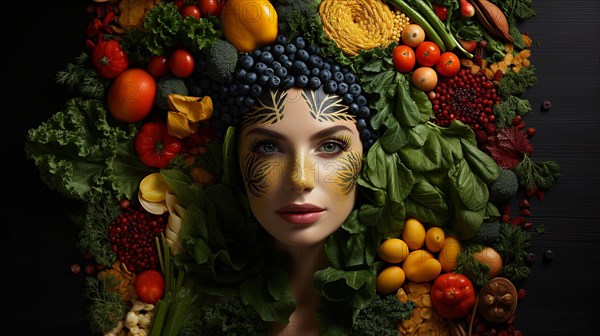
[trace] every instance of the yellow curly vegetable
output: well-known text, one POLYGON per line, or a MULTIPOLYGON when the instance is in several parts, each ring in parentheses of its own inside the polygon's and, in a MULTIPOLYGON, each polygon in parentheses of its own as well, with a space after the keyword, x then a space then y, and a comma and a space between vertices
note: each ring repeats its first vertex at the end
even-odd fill
POLYGON ((356 55, 362 50, 366 50, 377 47, 384 47, 395 41, 399 40, 402 29, 409 23, 409 18, 402 13, 393 11, 380 0, 357 0, 353 1, 323 0, 319 8, 323 28, 328 37, 336 43, 339 48, 349 55, 356 55))

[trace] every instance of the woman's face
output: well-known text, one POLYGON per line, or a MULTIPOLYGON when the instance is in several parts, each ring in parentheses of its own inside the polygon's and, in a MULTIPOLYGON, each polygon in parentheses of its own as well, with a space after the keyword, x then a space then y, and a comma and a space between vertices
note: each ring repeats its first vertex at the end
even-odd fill
POLYGON ((287 245, 308 246, 321 242, 341 226, 353 208, 356 194, 356 179, 360 171, 363 147, 355 123, 355 119, 343 104, 340 97, 326 94, 321 90, 313 91, 294 88, 286 91, 270 92, 268 98, 257 101, 257 107, 245 115, 240 135, 238 156, 242 175, 251 210, 258 221, 275 239, 287 245))

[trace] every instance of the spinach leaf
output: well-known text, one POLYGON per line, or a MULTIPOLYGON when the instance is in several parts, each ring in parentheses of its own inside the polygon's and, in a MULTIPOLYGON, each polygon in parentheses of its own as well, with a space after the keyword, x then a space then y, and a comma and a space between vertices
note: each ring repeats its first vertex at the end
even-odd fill
POLYGON ((240 296, 244 304, 252 306, 264 321, 275 321, 287 323, 290 315, 295 309, 295 303, 292 296, 287 273, 283 268, 277 267, 270 267, 261 273, 252 275, 240 285, 240 296))
POLYGON ((467 162, 463 160, 456 162, 448 172, 449 179, 460 200, 467 210, 478 211, 484 208, 489 198, 489 191, 486 184, 476 175, 472 172, 467 162))
POLYGON ((462 139, 460 139, 465 159, 469 164, 474 173, 482 179, 484 183, 489 184, 496 180, 500 174, 500 168, 496 162, 488 155, 482 151, 475 145, 469 141, 462 139))

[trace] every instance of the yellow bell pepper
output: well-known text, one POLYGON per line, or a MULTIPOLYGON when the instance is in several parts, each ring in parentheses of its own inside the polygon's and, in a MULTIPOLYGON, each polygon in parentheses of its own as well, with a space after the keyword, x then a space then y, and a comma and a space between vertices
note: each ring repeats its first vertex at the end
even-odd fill
POLYGON ((260 47, 274 42, 277 36, 278 30, 278 16, 272 4, 267 0, 227 0, 222 10, 220 15, 223 33, 226 40, 234 45, 239 52, 250 52, 260 47))

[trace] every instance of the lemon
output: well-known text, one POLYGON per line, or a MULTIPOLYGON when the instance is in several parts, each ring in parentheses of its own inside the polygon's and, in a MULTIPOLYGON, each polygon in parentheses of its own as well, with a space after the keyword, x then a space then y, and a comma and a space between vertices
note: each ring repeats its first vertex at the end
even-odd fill
POLYGON ((398 290, 403 284, 405 280, 405 275, 403 270, 400 266, 392 265, 382 270, 378 275, 376 279, 376 288, 379 293, 384 294, 390 294, 398 290))
POLYGON ((406 258, 409 253, 408 245, 402 240, 398 238, 389 238, 382 243, 379 248, 378 253, 381 259, 389 263, 400 263, 406 258))
POLYGON ((405 223, 401 236, 402 240, 407 244, 410 250, 415 250, 421 248, 424 244, 425 240, 426 232, 424 225, 418 220, 414 218, 408 218, 405 223))
POLYGON ((432 226, 428 229, 426 233, 425 241, 425 245, 427 249, 431 252, 437 252, 441 250, 444 244, 445 238, 445 234, 443 230, 439 227, 432 226))

